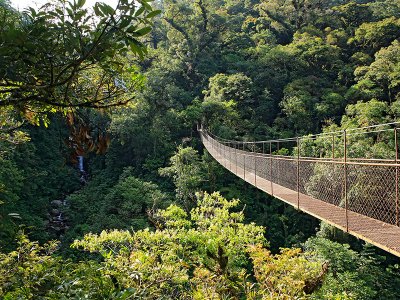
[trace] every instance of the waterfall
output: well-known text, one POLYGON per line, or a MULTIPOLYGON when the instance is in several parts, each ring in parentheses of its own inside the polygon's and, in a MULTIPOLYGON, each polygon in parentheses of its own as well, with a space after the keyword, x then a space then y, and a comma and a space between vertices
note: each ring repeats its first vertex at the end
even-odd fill
POLYGON ((78 156, 78 166, 80 173, 80 181, 82 184, 86 184, 87 180, 87 174, 84 168, 84 157, 82 156, 78 156))
POLYGON ((79 162, 79 168, 80 172, 84 172, 84 160, 83 156, 78 156, 79 162))

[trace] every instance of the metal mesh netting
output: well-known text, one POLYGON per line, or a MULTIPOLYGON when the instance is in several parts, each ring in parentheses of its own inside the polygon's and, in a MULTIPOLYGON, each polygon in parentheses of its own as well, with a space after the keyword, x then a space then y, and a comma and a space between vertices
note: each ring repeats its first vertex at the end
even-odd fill
MULTIPOLYGON (((223 165, 238 175, 244 177, 250 173, 278 185, 339 207, 346 208, 351 211, 382 221, 389 224, 398 225, 398 169, 398 164, 388 159, 365 159, 348 157, 348 162, 342 158, 307 157, 297 156, 294 151, 292 155, 273 155, 256 152, 264 148, 264 144, 260 145, 250 143, 230 142, 217 141, 203 132, 202 136, 203 142, 209 147, 220 157, 223 165)), ((314 151, 320 155, 322 151, 314 151)), ((333 149, 332 153, 340 151, 333 149)))
POLYGON ((344 167, 342 164, 338 164, 331 162, 301 161, 300 164, 300 192, 331 204, 344 207, 342 201, 344 198, 344 167))
POLYGON ((380 220, 390 224, 396 224, 396 167, 390 166, 368 165, 347 165, 348 173, 347 177, 348 183, 348 190, 347 194, 348 208, 353 211, 357 212, 366 216, 380 220))

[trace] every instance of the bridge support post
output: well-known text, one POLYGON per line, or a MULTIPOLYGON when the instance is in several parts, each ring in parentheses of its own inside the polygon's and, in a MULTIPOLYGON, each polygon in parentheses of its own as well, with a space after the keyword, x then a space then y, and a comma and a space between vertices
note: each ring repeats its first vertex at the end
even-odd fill
POLYGON ((223 155, 225 163, 225 168, 227 168, 227 162, 226 149, 226 145, 224 141, 223 146, 223 155))
POLYGON ((348 199, 347 192, 348 186, 347 162, 347 133, 345 129, 343 133, 344 134, 344 138, 343 136, 344 142, 344 191, 345 209, 346 227, 346 231, 349 232, 348 212, 348 199))
POLYGON ((235 148, 235 170, 236 168, 235 173, 237 176, 237 166, 238 162, 237 157, 238 153, 237 155, 237 148, 239 144, 237 143, 239 142, 234 142, 235 148))
POLYGON ((221 160, 221 164, 222 162, 222 153, 221 155, 222 150, 222 146, 220 142, 218 141, 217 140, 218 145, 217 143, 218 149, 218 155, 221 160))
POLYGON ((216 150, 219 157, 221 158, 221 153, 220 155, 221 149, 221 143, 220 145, 219 141, 215 140, 216 144, 216 150))
MULTIPOLYGON (((265 156, 264 158, 265 150, 265 144, 266 143, 262 142, 262 151, 263 157, 262 161, 264 161, 264 160, 265 156)), ((263 174, 261 174, 261 177, 263 177, 263 174)))
POLYGON ((226 148, 225 141, 222 145, 223 148, 224 146, 223 150, 224 148, 224 154, 225 168, 228 169, 227 159, 226 154, 226 148))
POLYGON ((300 205, 300 140, 298 136, 297 138, 297 208, 299 211, 300 207, 299 207, 300 205))
POLYGON ((399 185, 398 187, 399 181, 398 183, 399 178, 399 174, 398 165, 397 167, 399 157, 398 150, 398 142, 397 131, 397 127, 394 128, 395 147, 395 161, 396 165, 395 170, 396 174, 395 181, 396 187, 395 185, 396 199, 396 225, 399 226, 399 185))
POLYGON ((222 147, 224 147, 222 143, 222 141, 218 142, 220 143, 220 156, 222 163, 223 167, 224 165, 223 158, 224 160, 223 154, 224 148, 222 147))
POLYGON ((219 146, 219 150, 218 153, 221 160, 222 166, 223 164, 222 158, 223 158, 222 154, 223 148, 222 149, 222 144, 219 140, 218 142, 219 146))
POLYGON ((244 168, 243 166, 244 172, 243 172, 244 174, 244 181, 246 178, 246 160, 245 147, 245 143, 243 140, 243 150, 244 154, 243 152, 244 164, 244 168))
POLYGON ((225 142, 225 155, 226 165, 226 169, 230 170, 229 169, 229 154, 228 156, 229 152, 229 142, 225 142))
POLYGON ((270 140, 269 144, 270 150, 270 175, 271 191, 271 195, 274 196, 273 187, 273 180, 272 175, 273 177, 272 166, 273 161, 272 158, 272 143, 270 140))
POLYGON ((232 153, 231 149, 232 149, 230 141, 228 145, 229 149, 229 169, 231 172, 232 168, 232 153))
MULTIPOLYGON (((280 169, 281 169, 280 160, 278 159, 277 161, 276 174, 273 174, 276 176, 277 180, 277 183, 279 186, 280 182, 279 183, 280 176, 280 172, 281 174, 280 169)), ((280 143, 278 139, 277 143, 276 148, 277 146, 277 156, 280 156, 280 152, 279 154, 280 148, 280 143)))
POLYGON ((256 162, 258 161, 256 161, 257 155, 256 157, 255 150, 256 144, 254 141, 253 148, 254 164, 254 178, 256 188, 257 186, 257 166, 256 162))

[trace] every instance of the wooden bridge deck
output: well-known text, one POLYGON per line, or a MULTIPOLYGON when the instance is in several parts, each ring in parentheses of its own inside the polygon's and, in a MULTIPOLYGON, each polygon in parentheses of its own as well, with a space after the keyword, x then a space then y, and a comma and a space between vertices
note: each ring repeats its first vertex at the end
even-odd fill
POLYGON ((257 188, 287 203, 300 210, 330 224, 340 229, 349 233, 390 253, 400 257, 400 227, 388 224, 383 222, 348 210, 346 222, 346 209, 314 198, 310 196, 287 188, 277 184, 256 175, 252 172, 245 171, 240 166, 218 154, 207 140, 203 140, 204 145, 211 155, 223 166, 231 172, 257 188))

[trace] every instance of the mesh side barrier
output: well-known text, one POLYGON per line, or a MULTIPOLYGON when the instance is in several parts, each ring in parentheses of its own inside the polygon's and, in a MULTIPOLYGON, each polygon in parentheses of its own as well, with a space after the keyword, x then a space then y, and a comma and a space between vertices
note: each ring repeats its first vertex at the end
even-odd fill
POLYGON ((396 168, 392 166, 366 165, 347 165, 347 171, 348 175, 347 179, 348 189, 347 197, 348 205, 348 209, 366 216, 391 224, 396 224, 396 168))

